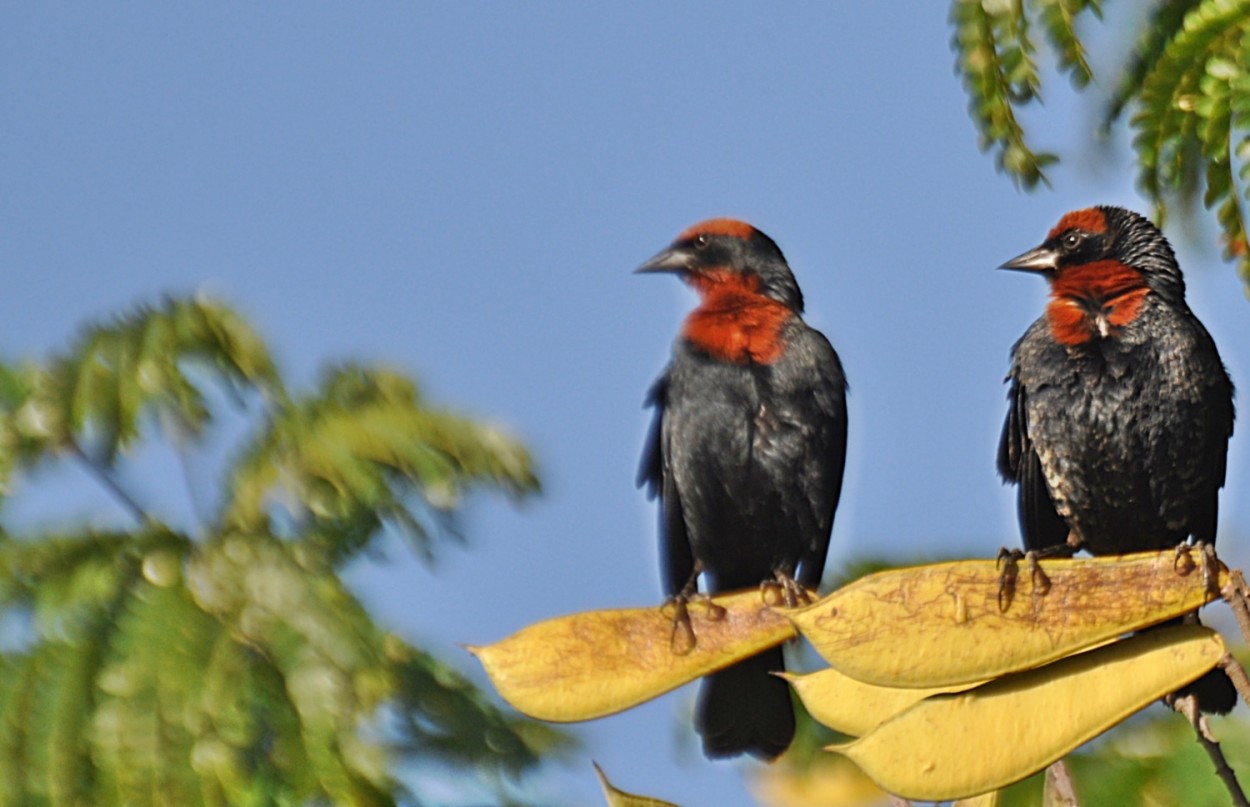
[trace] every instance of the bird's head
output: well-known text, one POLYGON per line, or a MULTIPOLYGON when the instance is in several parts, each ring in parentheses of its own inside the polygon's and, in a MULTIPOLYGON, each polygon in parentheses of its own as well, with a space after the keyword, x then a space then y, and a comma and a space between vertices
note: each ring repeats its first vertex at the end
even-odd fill
POLYGON ((676 274, 702 294, 706 295, 725 285, 748 288, 752 291, 782 303, 797 313, 803 313, 802 295, 781 251, 773 240, 752 225, 733 219, 719 218, 701 222, 683 231, 670 246, 640 266, 636 271, 642 273, 667 272, 676 274))
POLYGON ((1171 246, 1161 232, 1146 218, 1134 212, 1114 206, 1099 206, 1067 213, 1049 233, 1042 244, 1002 264, 999 268, 1042 273, 1056 292, 1081 293, 1086 284, 1093 290, 1105 285, 1126 283, 1134 279, 1162 297, 1178 301, 1184 298, 1184 281, 1171 246))

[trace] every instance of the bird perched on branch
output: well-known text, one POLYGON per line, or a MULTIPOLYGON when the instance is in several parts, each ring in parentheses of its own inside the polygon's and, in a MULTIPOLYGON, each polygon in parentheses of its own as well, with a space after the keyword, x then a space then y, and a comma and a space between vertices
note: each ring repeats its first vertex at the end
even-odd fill
MULTIPOLYGON (((774 240, 747 223, 717 218, 693 226, 636 271, 674 273, 699 293, 700 305, 686 318, 669 364, 648 395, 655 412, 638 479, 660 501, 661 560, 665 593, 682 601, 694 592, 697 574, 705 573, 710 593, 756 586, 775 580, 814 589, 821 579, 842 482, 847 436, 846 383, 839 358, 825 337, 802 321, 803 297, 792 273, 774 240)), ((796 725, 787 683, 769 673, 785 669, 780 646, 704 678, 695 721, 708 757, 749 753, 768 760, 780 754, 792 741, 796 725)))
MULTIPOLYGON (((1186 304, 1184 279, 1172 249, 1160 231, 1144 217, 1119 207, 1101 206, 1065 214, 1041 245, 1004 263, 1000 268, 1040 273, 1049 282, 1051 298, 1044 313, 1012 348, 1008 412, 998 456, 999 471, 1007 482, 1017 484, 1020 521, 1026 550, 1085 549, 1096 556, 1172 548, 1190 539, 1213 544, 1216 536, 1218 490, 1224 485, 1227 447, 1234 426, 1233 387, 1210 335, 1186 304)), ((1195 692, 1204 711, 1227 712, 1236 703, 1231 681, 1220 671, 1213 671, 1179 694, 1195 692)))

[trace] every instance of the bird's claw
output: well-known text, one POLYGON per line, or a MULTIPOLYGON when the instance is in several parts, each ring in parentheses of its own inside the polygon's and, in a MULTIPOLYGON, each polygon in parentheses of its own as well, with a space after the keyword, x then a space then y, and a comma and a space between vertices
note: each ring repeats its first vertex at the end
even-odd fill
POLYGON ((1009 550, 1001 547, 996 560, 996 569, 1000 572, 997 594, 997 603, 1000 613, 1007 611, 1014 596, 1018 574, 1018 562, 1025 554, 1019 550, 1009 550))
POLYGON ((1044 596, 1049 592, 1051 585, 1050 579, 1042 568, 1036 553, 1025 554, 1030 566, 1030 581, 1035 593, 1044 596))
POLYGON ((691 600, 703 606, 707 612, 706 616, 709 621, 717 622, 725 619, 728 612, 726 608, 717 604, 708 594, 696 594, 691 600))
POLYGON ((676 655, 686 655, 697 646, 697 638, 690 613, 690 606, 696 604, 706 609, 706 619, 714 622, 723 620, 728 612, 724 607, 715 603, 709 595, 694 591, 684 591, 667 599, 661 607, 661 612, 672 619, 672 628, 670 636, 670 650, 676 655))
POLYGON ((675 655, 685 655, 691 652, 696 646, 697 642, 689 612, 689 597, 684 594, 679 594, 668 599, 661 608, 662 612, 670 612, 672 623, 670 638, 670 651, 675 655))
POLYGON ((760 591, 765 603, 770 606, 783 606, 787 608, 795 608, 801 605, 809 605, 812 600, 807 590, 792 577, 784 572, 774 571, 774 580, 765 580, 760 583, 760 591))
POLYGON ((1197 567, 1201 567, 1204 588, 1209 591, 1215 592, 1219 590, 1218 574, 1219 562, 1212 543, 1199 541, 1192 545, 1187 542, 1180 543, 1175 549, 1173 565, 1173 570, 1182 576, 1190 574, 1197 567), (1196 548, 1200 561, 1196 564, 1192 556, 1196 548))
POLYGON ((1175 547, 1174 552, 1173 567, 1173 571, 1182 576, 1187 576, 1197 567, 1192 557, 1192 546, 1187 542, 1183 541, 1175 547))
POLYGON ((997 603, 1000 612, 1005 612, 1009 609, 1015 594, 1018 577, 1018 565, 1020 560, 1024 559, 1029 568, 1030 583, 1034 594, 1043 596, 1050 591, 1051 581, 1042 568, 1039 559, 1039 553, 1033 550, 1025 551, 1001 548, 996 559, 996 566, 1000 571, 999 585, 997 595, 997 603))

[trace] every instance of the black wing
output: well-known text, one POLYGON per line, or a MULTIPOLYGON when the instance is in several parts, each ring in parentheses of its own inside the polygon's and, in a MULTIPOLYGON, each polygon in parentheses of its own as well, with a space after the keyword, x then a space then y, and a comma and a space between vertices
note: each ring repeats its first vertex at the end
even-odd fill
POLYGON ((1213 366, 1209 375, 1210 387, 1206 392, 1202 415, 1207 421, 1204 433, 1210 442, 1207 453, 1212 463, 1210 470, 1212 484, 1199 494, 1191 519, 1190 532, 1196 541, 1215 543, 1218 519, 1218 490, 1224 486, 1226 475, 1228 442, 1233 433, 1235 415, 1233 386, 1220 359, 1213 339, 1202 325, 1195 318, 1204 354, 1213 357, 1213 366))
POLYGON ((667 372, 657 380, 648 393, 645 404, 653 408, 654 414, 645 443, 636 485, 646 488, 648 498, 660 498, 659 523, 661 572, 666 596, 673 596, 682 591, 694 574, 694 560, 686 528, 681 502, 672 473, 668 469, 664 439, 663 419, 667 401, 668 377, 667 372))
POLYGON ((817 588, 823 576, 835 513, 841 496, 847 447, 848 422, 846 405, 847 383, 839 357, 823 334, 808 327, 802 340, 815 360, 815 373, 819 380, 813 396, 820 418, 815 444, 821 448, 820 455, 813 457, 813 470, 802 475, 806 496, 816 522, 811 533, 814 537, 801 559, 796 580, 805 587, 817 588))
POLYGON ((1015 376, 1013 368, 1008 396, 1009 406, 998 453, 998 469, 1005 481, 1018 485, 1018 514, 1025 550, 1038 550, 1065 544, 1068 536, 1068 526, 1056 510, 1043 474, 1040 459, 1034 450, 1028 434, 1027 405, 1027 391, 1015 376))

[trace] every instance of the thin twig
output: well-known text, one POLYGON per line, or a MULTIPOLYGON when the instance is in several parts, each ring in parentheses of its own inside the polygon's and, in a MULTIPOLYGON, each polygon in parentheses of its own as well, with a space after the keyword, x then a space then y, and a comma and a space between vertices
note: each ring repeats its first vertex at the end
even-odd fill
POLYGON ((1229 575, 1229 581, 1220 594, 1228 602, 1246 642, 1250 644, 1250 607, 1247 603, 1246 594, 1246 581, 1240 569, 1233 569, 1229 575))
POLYGON ((1229 677, 1243 702, 1250 704, 1250 680, 1245 669, 1231 653, 1226 653, 1217 664, 1229 677))
POLYGON ((1194 547, 1200 552, 1201 564, 1204 587, 1210 594, 1213 599, 1222 595, 1219 585, 1219 572, 1220 568, 1226 568, 1218 558, 1213 543, 1199 541, 1194 547))
POLYGON ((68 443, 69 450, 100 483, 104 486, 137 521, 144 525, 152 525, 156 520, 123 488, 104 464, 89 455, 76 441, 71 439, 68 443))
POLYGON ((175 419, 170 418, 174 423, 167 429, 172 435, 171 441, 178 461, 191 510, 194 517, 201 528, 205 528, 209 522, 208 508, 199 493, 199 487, 195 484, 192 471, 188 435, 189 429, 175 419))
POLYGON ((1071 775, 1062 759, 1047 767, 1045 775, 1042 803, 1045 807, 1080 807, 1071 775))
POLYGON ((1173 707, 1187 718, 1194 728, 1198 741, 1207 753, 1215 767, 1217 775, 1225 785, 1229 792, 1235 807, 1250 807, 1245 794, 1238 781, 1235 773, 1229 765, 1218 743, 1210 732, 1208 721, 1198 710, 1197 699, 1190 695, 1174 699, 1173 707))

